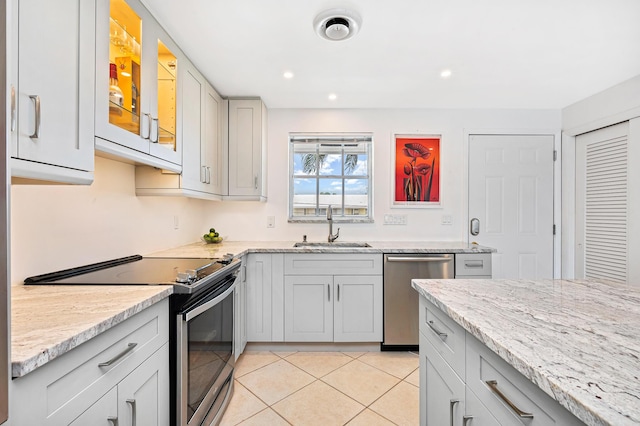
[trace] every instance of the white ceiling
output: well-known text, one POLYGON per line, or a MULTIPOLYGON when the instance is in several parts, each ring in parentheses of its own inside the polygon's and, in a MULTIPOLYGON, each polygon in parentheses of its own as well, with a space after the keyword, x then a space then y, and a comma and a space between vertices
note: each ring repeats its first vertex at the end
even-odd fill
POLYGON ((640 0, 224 0, 144 0, 146 4, 187 55, 223 96, 261 96, 269 108, 561 108, 640 74, 640 0), (318 13, 332 8, 355 10, 362 18, 361 31, 353 39, 330 43, 314 33, 313 20, 318 13), (448 79, 439 78, 442 69, 451 69, 454 74, 448 79), (292 80, 283 79, 283 72, 288 70, 296 74, 292 80), (338 95, 335 101, 328 100, 329 92, 338 95))

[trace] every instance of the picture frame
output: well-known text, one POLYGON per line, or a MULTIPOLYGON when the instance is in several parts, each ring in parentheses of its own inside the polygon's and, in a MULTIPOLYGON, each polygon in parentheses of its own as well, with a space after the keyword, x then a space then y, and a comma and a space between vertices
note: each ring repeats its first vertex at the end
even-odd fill
POLYGON ((441 207, 441 135, 437 134, 394 134, 392 149, 392 208, 426 208, 441 207))

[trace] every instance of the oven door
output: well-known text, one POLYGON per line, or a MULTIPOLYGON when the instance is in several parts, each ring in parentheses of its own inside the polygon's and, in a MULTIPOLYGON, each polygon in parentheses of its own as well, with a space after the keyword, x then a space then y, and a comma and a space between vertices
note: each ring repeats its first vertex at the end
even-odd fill
POLYGON ((232 389, 234 358, 233 331, 235 276, 230 275, 213 291, 196 295, 184 305, 176 317, 177 325, 177 417, 179 425, 200 425, 205 418, 217 414, 208 412, 213 408, 219 410, 224 408, 222 401, 229 399, 232 389))

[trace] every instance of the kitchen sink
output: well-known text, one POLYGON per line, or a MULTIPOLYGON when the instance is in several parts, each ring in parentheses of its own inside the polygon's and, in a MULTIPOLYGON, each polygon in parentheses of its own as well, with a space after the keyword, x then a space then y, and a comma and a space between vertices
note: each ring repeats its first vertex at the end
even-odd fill
POLYGON ((293 247, 316 247, 339 248, 363 248, 372 247, 368 243, 360 242, 300 242, 296 242, 293 247))

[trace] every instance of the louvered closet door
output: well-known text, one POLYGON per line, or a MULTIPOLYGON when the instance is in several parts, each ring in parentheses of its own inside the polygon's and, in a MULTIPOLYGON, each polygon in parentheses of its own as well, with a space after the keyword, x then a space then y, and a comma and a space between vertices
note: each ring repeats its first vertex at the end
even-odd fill
POLYGON ((626 283, 628 275, 628 144, 629 122, 619 124, 576 137, 576 278, 588 278, 609 279, 626 283))

